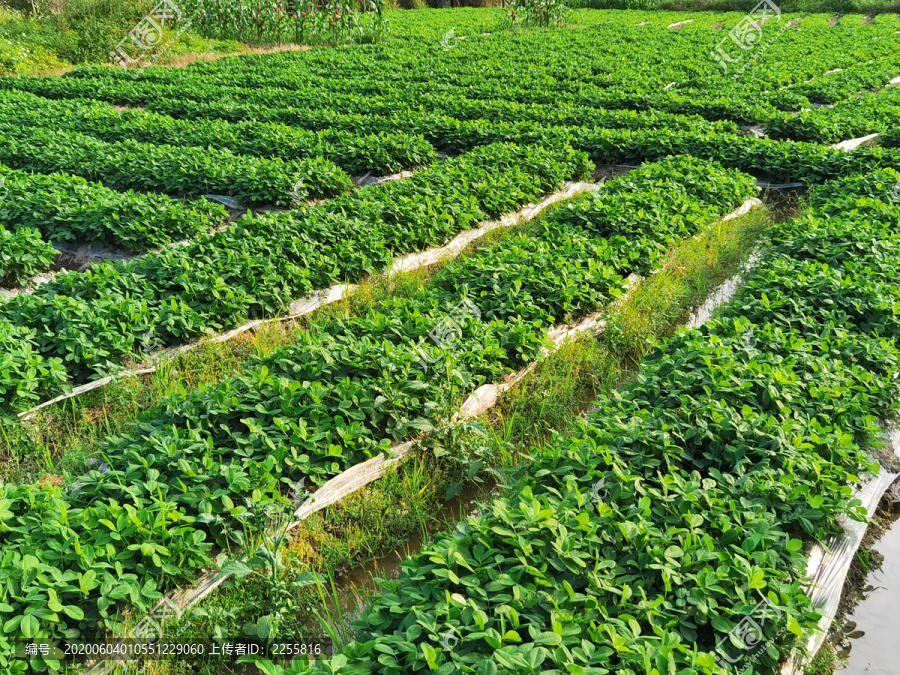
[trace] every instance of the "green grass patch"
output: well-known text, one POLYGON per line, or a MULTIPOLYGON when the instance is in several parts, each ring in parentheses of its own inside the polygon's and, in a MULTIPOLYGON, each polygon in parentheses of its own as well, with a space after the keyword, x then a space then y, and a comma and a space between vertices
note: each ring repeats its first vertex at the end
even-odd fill
POLYGON ((694 309, 720 284, 738 272, 771 220, 771 214, 765 209, 757 209, 744 216, 727 222, 718 222, 696 238, 688 239, 671 252, 664 267, 656 274, 639 282, 623 303, 611 309, 604 332, 599 337, 585 336, 566 345, 552 357, 543 362, 527 380, 504 397, 496 410, 488 414, 499 446, 523 448, 540 445, 553 430, 564 429, 599 393, 607 393, 630 378, 643 358, 659 339, 672 335, 694 309))
MULTIPOLYGON (((482 420, 489 433, 438 434, 431 444, 444 450, 438 459, 428 449, 386 476, 308 519, 296 529, 284 551, 285 566, 281 573, 285 587, 293 588, 291 624, 279 624, 280 632, 313 640, 334 636, 341 645, 354 638, 351 622, 379 588, 376 578, 393 578, 401 559, 417 552, 434 534, 451 528, 478 501, 485 500, 496 477, 502 486, 504 471, 518 460, 518 449, 539 445, 554 430, 564 430, 598 393, 607 392, 627 380, 654 342, 675 332, 686 316, 726 279, 738 272, 770 223, 772 214, 762 207, 730 222, 717 222, 698 237, 687 240, 670 252, 667 264, 656 274, 638 284, 626 301, 611 307, 607 332, 597 337, 585 336, 548 357, 525 382, 511 392, 482 420), (322 580, 319 586, 291 586, 312 571, 322 580), (447 500, 465 490, 463 499, 447 500)), ((264 571, 255 571, 250 577, 228 581, 172 630, 190 626, 181 638, 248 632, 273 608, 265 599, 277 595, 264 571)), ((393 284, 381 278, 344 301, 318 312, 313 322, 361 313, 386 293, 413 294, 428 272, 421 272, 393 284)), ((183 662, 167 664, 163 673, 215 672, 215 662, 183 662)), ((477 244, 481 247, 504 237, 498 230, 477 244)), ((538 227, 535 221, 518 229, 538 227)))

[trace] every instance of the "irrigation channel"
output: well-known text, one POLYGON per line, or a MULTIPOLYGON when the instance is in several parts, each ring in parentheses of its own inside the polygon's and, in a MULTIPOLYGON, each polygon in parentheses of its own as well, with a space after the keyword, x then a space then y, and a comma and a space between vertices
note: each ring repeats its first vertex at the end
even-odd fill
POLYGON ((846 664, 836 672, 840 675, 893 675, 900 671, 900 642, 897 638, 898 602, 900 595, 900 511, 900 490, 895 486, 884 499, 893 506, 887 522, 888 529, 872 547, 882 561, 881 567, 870 570, 859 589, 847 589, 844 594, 850 596, 850 601, 859 603, 847 616, 835 641, 838 655, 846 664))
MULTIPOLYGON (((332 592, 326 597, 327 615, 339 617, 342 627, 347 627, 358 619, 380 587, 379 580, 393 580, 399 575, 403 561, 421 550, 428 542, 422 533, 416 533, 405 542, 388 553, 362 565, 356 566, 333 580, 332 592)), ((695 328, 709 320, 721 306, 728 302, 740 288, 743 279, 760 259, 760 252, 757 248, 747 258, 736 273, 710 292, 707 298, 690 312, 683 324, 687 328, 695 328)), ((493 496, 496 492, 495 483, 491 481, 484 483, 467 483, 460 494, 446 503, 437 515, 437 520, 459 521, 468 516, 477 515, 485 505, 485 495, 489 493, 493 496)), ((787 220, 791 215, 790 209, 779 196, 770 205, 770 212, 778 219, 787 220)), ((577 409, 579 415, 587 414, 593 407, 599 391, 587 392, 577 409)), ((754 205, 748 203, 725 218, 749 211, 754 205)))
MULTIPOLYGON (((900 483, 896 483, 884 496, 881 505, 893 503, 892 516, 879 522, 889 528, 872 548, 880 554, 881 565, 870 571, 861 587, 848 578, 845 586, 841 606, 857 606, 843 618, 843 627, 835 630, 827 641, 833 643, 839 660, 832 671, 835 675, 895 675, 900 672, 900 642, 896 638, 896 607, 900 592, 900 483), (851 598, 849 605, 845 605, 848 594, 851 598)), ((342 627, 347 628, 358 619, 380 587, 379 580, 395 580, 401 569, 401 563, 429 543, 421 534, 416 534, 390 552, 368 563, 353 568, 333 580, 332 593, 325 599, 329 615, 339 616, 342 627)), ((761 252, 757 249, 752 252, 738 272, 712 291, 703 303, 690 312, 683 324, 688 329, 700 326, 714 316, 718 308, 728 302, 741 287, 743 279, 760 260, 761 252)), ((477 515, 484 506, 485 491, 494 491, 494 485, 467 484, 460 495, 448 502, 441 510, 440 517, 458 521, 469 515, 477 515)), ((764 201, 775 222, 783 222, 795 215, 796 185, 766 189, 764 201)), ((579 415, 587 414, 594 406, 595 395, 587 395, 578 408, 579 415)))

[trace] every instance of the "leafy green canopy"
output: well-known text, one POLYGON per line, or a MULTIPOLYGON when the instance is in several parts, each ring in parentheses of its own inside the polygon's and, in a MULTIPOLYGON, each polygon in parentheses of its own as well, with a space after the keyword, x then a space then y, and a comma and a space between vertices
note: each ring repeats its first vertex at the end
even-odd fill
MULTIPOLYGON (((287 160, 323 158, 354 174, 374 173, 384 175, 425 165, 436 159, 434 149, 422 138, 401 133, 359 134, 337 130, 314 132, 290 127, 284 124, 250 121, 233 124, 220 120, 177 120, 167 116, 138 109, 118 110, 106 103, 88 100, 53 100, 18 91, 5 91, 0 96, 0 120, 13 121, 22 126, 51 128, 82 133, 110 142, 129 140, 166 145, 221 148, 239 154, 287 160)), ((319 196, 313 180, 310 185, 312 195, 319 196)))
POLYGON ((44 241, 36 230, 25 228, 9 231, 0 224, 0 286, 16 286, 25 282, 30 278, 40 273, 51 269, 56 253, 50 244, 44 241))
POLYGON ((679 334, 657 352, 630 388, 602 400, 570 436, 559 436, 532 455, 507 494, 408 561, 358 623, 361 638, 328 664, 308 669, 297 663, 292 673, 456 673, 723 673, 743 670, 749 652, 755 656, 754 672, 772 672, 803 630, 812 630, 819 616, 800 586, 805 570, 802 539, 825 537, 838 529, 838 516, 866 517, 850 492, 862 470, 877 470, 866 453, 876 443, 876 418, 897 411, 900 325, 896 310, 900 289, 900 236, 895 226, 900 210, 880 189, 900 176, 888 170, 829 184, 814 193, 812 213, 773 230, 773 252, 721 316, 701 328, 679 334), (762 647, 748 652, 736 627, 756 614, 762 600, 777 610, 780 619, 764 621, 762 647), (891 218, 869 218, 871 211, 891 218))
POLYGON ((552 324, 593 311, 619 295, 630 272, 655 267, 661 249, 704 226, 756 191, 751 178, 693 158, 675 158, 609 184, 601 194, 585 196, 556 211, 532 231, 518 233, 449 264, 412 296, 386 299, 366 315, 334 322, 250 366, 246 373, 203 391, 173 397, 147 413, 133 434, 110 441, 104 453, 111 470, 104 474, 95 471, 63 486, 0 486, 0 621, 8 638, 94 636, 100 624, 115 626, 117 613, 127 604, 145 612, 165 588, 191 580, 210 563, 214 548, 244 546, 245 536, 267 525, 259 510, 284 500, 289 488, 305 477, 317 483, 397 443, 436 426, 472 390, 537 357, 552 324), (476 304, 482 317, 465 319, 457 342, 439 347, 427 334, 465 298, 476 304), (634 205, 639 200, 645 207, 626 216, 619 202, 634 205))
POLYGON ((25 384, 6 388, 0 411, 18 410, 59 389, 58 370, 62 365, 72 378, 83 380, 116 367, 123 358, 141 353, 143 346, 174 345, 258 318, 283 314, 291 302, 337 283, 354 282, 387 268, 394 256, 445 243, 461 230, 473 227, 478 221, 517 209, 560 187, 566 179, 585 175, 590 165, 585 156, 568 148, 549 149, 500 145, 481 148, 423 171, 407 180, 364 189, 313 207, 302 207, 286 213, 246 216, 225 231, 128 262, 99 264, 83 273, 67 273, 36 289, 34 293, 0 304, 0 321, 27 328, 28 345, 12 351, 11 360, 26 359, 31 363, 37 351, 45 359, 41 368, 24 370, 30 373, 25 384))
POLYGON ((225 221, 228 213, 222 206, 203 199, 184 203, 162 195, 137 193, 133 191, 117 192, 75 176, 62 173, 38 174, 16 170, 0 165, 3 198, 0 202, 0 221, 13 229, 24 227, 38 230, 45 239, 59 243, 93 243, 137 253, 204 233, 225 221))
POLYGON ((207 193, 232 194, 243 204, 289 206, 292 192, 298 192, 303 199, 309 196, 334 196, 352 188, 350 177, 330 161, 319 157, 308 159, 287 161, 235 154, 225 149, 157 145, 130 140, 106 142, 82 133, 56 130, 57 125, 48 119, 45 126, 23 128, 12 118, 0 119, 0 162, 14 168, 45 173, 64 172, 103 183, 113 189, 157 192, 176 196, 197 197, 207 193))

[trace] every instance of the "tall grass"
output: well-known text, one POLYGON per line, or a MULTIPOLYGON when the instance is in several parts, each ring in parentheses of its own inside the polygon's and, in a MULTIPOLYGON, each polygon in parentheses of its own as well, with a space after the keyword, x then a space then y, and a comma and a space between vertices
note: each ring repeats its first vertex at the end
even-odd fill
POLYGON ((122 37, 132 30, 155 4, 146 0, 34 0, 5 0, 5 8, 18 11, 18 15, 10 15, 0 26, 0 34, 7 38, 54 55, 60 59, 76 64, 88 62, 108 62, 110 53, 122 37))
POLYGON ((587 336, 566 345, 552 358, 542 363, 523 385, 511 391, 490 415, 496 446, 508 454, 507 465, 518 462, 518 451, 543 444, 553 430, 563 429, 590 404, 599 393, 607 393, 630 378, 658 341, 673 334, 696 306, 706 299, 714 289, 738 270, 770 222, 770 213, 763 208, 731 221, 717 223, 697 237, 686 240, 671 252, 662 270, 637 284, 619 305, 611 308, 604 331, 599 337, 587 336))
MULTIPOLYGON (((351 624, 357 615, 352 606, 363 607, 378 591, 378 580, 395 574, 398 562, 419 550, 435 533, 453 526, 479 501, 486 501, 496 489, 490 480, 448 509, 448 495, 459 494, 458 483, 487 477, 477 475, 479 468, 502 477, 507 469, 515 467, 529 447, 540 444, 553 430, 564 430, 600 391, 609 391, 631 376, 654 342, 674 332, 693 307, 703 301, 714 288, 737 271, 761 237, 771 218, 763 208, 736 220, 716 224, 695 239, 688 239, 670 253, 665 268, 634 288, 625 301, 610 308, 606 333, 569 343, 541 364, 526 381, 503 398, 496 412, 483 418, 489 434, 438 433, 437 446, 451 453, 438 457, 427 449, 368 486, 306 520, 295 529, 285 552, 285 574, 292 579, 311 571, 317 574, 317 582, 297 594, 295 632, 331 640, 338 648, 355 638, 351 624)), ((205 600, 201 610, 184 619, 192 624, 190 635, 210 635, 226 626, 233 630, 254 621, 267 592, 259 574, 227 584, 205 600)), ((358 313, 385 294, 411 292, 429 273, 405 279, 397 288, 383 278, 324 313, 332 317, 358 313)), ((170 673, 205 672, 212 664, 185 661, 172 667, 170 673)))

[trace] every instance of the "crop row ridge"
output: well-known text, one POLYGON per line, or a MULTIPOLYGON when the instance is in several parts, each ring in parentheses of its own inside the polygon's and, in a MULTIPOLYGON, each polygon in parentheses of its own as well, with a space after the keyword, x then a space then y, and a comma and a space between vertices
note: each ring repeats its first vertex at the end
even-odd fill
MULTIPOLYGON (((292 521, 276 531, 269 530, 271 537, 291 531, 312 515, 336 503, 382 477, 392 467, 398 464, 415 451, 419 441, 413 440, 392 445, 388 453, 384 453, 353 466, 327 481, 321 488, 301 502, 294 512, 292 521)), ((590 331, 601 331, 606 324, 602 318, 611 311, 608 306, 569 324, 561 324, 550 329, 548 339, 554 344, 541 349, 541 357, 534 360, 501 383, 481 386, 467 397, 451 420, 454 424, 479 417, 498 401, 500 393, 507 391, 523 380, 540 362, 544 357, 557 351, 572 338, 590 331)), ((211 569, 205 573, 190 587, 173 590, 155 605, 151 613, 165 605, 176 606, 181 613, 195 606, 231 577, 231 573, 211 569)), ((721 223, 741 216, 764 204, 758 198, 749 198, 741 206, 719 219, 721 223)), ((626 281, 627 292, 614 304, 625 303, 640 277, 633 273, 626 281)), ((100 661, 91 672, 95 675, 105 674, 108 661, 100 661)), ((576 183, 567 185, 562 192, 581 186, 593 184, 576 183)), ((522 210, 537 209, 537 205, 522 210)), ((717 288, 712 295, 720 295, 717 288)), ((722 286, 731 283, 730 278, 722 286)), ((566 197, 556 197, 557 201, 566 197)))
MULTIPOLYGON (((811 580, 807 591, 813 603, 823 613, 818 625, 821 630, 810 635, 805 645, 808 654, 805 658, 800 650, 795 650, 780 671, 780 675, 803 675, 806 666, 824 644, 837 613, 848 573, 868 528, 869 522, 861 522, 844 517, 842 521, 843 532, 832 536, 826 543, 815 542, 807 558, 807 575, 811 580)), ((883 469, 876 475, 867 474, 853 490, 853 498, 859 499, 863 508, 870 514, 874 513, 887 490, 900 478, 900 473, 893 473, 883 469)), ((894 456, 900 459, 900 429, 897 418, 890 420, 879 420, 885 447, 892 449, 894 456)))
MULTIPOLYGON (((558 202, 599 187, 596 183, 568 182, 558 191, 551 194, 536 204, 531 204, 518 211, 495 220, 487 221, 477 228, 460 232, 447 245, 396 258, 387 276, 416 270, 457 256, 470 244, 493 230, 511 227, 534 219, 550 206, 558 202)), ((290 321, 312 313, 325 306, 344 299, 360 286, 356 284, 337 284, 328 288, 317 291, 310 296, 298 299, 290 304, 290 313, 278 317, 250 321, 225 333, 205 340, 206 342, 219 343, 230 340, 248 331, 270 324, 290 321)), ((151 365, 134 369, 127 369, 74 388, 70 392, 59 395, 17 415, 20 421, 31 419, 39 411, 50 406, 103 387, 123 377, 153 374, 165 360, 200 346, 205 341, 197 341, 188 344, 163 350, 150 357, 151 365)))

